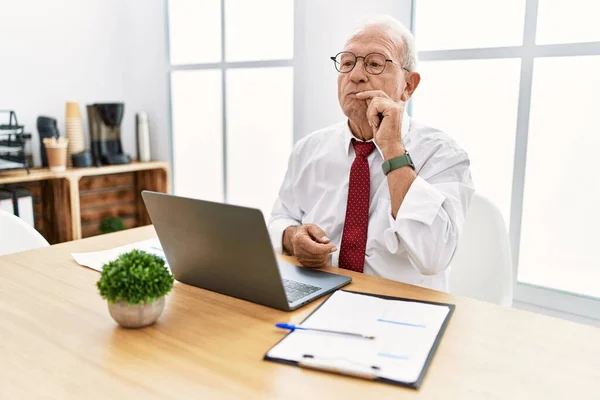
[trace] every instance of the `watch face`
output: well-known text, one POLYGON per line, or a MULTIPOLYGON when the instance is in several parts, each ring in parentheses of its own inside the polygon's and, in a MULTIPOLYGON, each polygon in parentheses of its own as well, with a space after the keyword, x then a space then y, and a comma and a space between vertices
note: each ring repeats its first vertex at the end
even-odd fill
POLYGON ((410 166, 414 171, 415 167, 413 161, 409 153, 408 152, 407 150, 405 154, 410 166))

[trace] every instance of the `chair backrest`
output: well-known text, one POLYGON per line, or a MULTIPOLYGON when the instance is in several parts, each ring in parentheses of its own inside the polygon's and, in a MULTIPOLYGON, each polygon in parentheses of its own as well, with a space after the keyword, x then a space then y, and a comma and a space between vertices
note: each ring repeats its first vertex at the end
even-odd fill
POLYGON ((467 296, 507 306, 512 305, 513 285, 513 270, 509 240, 504 220, 500 211, 491 201, 476 193, 473 197, 462 235, 455 255, 451 264, 450 283, 450 290, 452 294, 467 296))
POLYGON ((20 218, 6 211, 0 210, 0 255, 8 254, 38 248, 50 245, 41 234, 20 218))

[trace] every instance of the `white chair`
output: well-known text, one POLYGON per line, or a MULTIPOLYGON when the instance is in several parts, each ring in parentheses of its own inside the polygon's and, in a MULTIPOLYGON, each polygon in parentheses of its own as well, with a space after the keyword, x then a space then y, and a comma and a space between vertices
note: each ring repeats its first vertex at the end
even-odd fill
POLYGON ((509 240, 504 220, 500 211, 491 201, 475 192, 457 250, 451 265, 450 280, 450 292, 453 294, 466 296, 506 306, 511 306, 513 293, 513 270, 509 240))
POLYGON ((41 234, 20 218, 6 211, 0 210, 0 255, 8 254, 48 246, 50 245, 41 234))

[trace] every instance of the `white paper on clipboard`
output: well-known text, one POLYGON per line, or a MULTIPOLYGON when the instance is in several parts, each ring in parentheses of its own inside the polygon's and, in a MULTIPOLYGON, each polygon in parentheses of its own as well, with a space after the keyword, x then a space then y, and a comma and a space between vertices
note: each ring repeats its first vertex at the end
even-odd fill
POLYGON ((350 373, 355 369, 358 375, 368 371, 372 372, 376 377, 409 384, 416 382, 425 366, 427 359, 450 310, 450 306, 390 299, 343 291, 337 291, 311 315, 300 326, 331 330, 352 332, 375 336, 374 340, 321 332, 297 330, 291 333, 271 349, 267 354, 267 358, 297 362, 301 365, 304 361, 332 367, 330 369, 350 373))

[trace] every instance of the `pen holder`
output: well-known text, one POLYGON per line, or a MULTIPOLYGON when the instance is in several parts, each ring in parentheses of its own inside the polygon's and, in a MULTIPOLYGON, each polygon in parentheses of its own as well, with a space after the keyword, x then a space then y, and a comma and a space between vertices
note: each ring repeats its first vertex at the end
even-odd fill
POLYGON ((43 140, 46 151, 48 160, 48 164, 51 171, 56 172, 62 172, 66 171, 67 163, 67 152, 68 140, 61 138, 46 138, 43 140))

